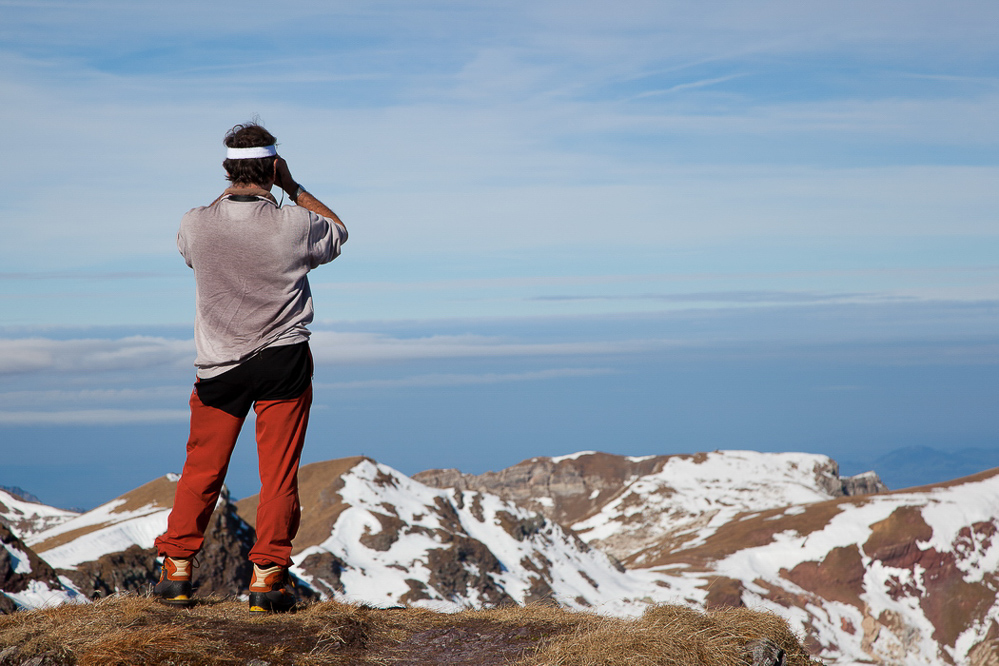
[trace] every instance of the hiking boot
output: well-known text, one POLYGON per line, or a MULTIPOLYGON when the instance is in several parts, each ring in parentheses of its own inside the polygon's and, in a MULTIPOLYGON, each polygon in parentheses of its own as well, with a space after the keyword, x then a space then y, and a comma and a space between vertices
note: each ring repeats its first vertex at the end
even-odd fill
POLYGON ((162 603, 173 606, 186 607, 193 605, 192 594, 191 571, 192 560, 188 559, 180 559, 168 557, 164 557, 160 579, 153 589, 153 594, 162 603))
POLYGON ((293 584, 286 568, 276 565, 264 568, 254 562, 253 572, 249 589, 249 613, 254 614, 262 614, 272 612, 286 612, 292 610, 296 602, 293 584))

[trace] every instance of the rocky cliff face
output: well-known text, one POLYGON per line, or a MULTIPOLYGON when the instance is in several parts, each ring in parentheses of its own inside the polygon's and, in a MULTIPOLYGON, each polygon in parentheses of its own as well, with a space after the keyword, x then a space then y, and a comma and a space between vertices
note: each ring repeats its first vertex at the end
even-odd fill
POLYGON ((156 562, 156 551, 152 548, 142 548, 136 545, 131 545, 123 551, 106 554, 96 560, 79 563, 75 569, 62 569, 59 573, 72 583, 73 587, 89 599, 95 599, 122 592, 146 593, 158 579, 159 568, 156 562))
POLYGON ((767 454, 732 451, 685 455, 651 456, 637 458, 590 452, 555 458, 533 458, 505 470, 477 475, 463 474, 456 470, 430 470, 416 474, 413 478, 429 485, 492 493, 572 528, 585 541, 624 561, 668 534, 679 543, 696 537, 713 526, 720 525, 740 511, 770 508, 796 503, 821 501, 838 497, 883 492, 887 490, 873 471, 857 477, 841 478, 837 463, 825 456, 802 454, 767 454))
POLYGON ((227 492, 214 513, 206 530, 204 545, 197 558, 198 566, 194 569, 192 581, 199 596, 217 595, 222 596, 233 596, 246 593, 252 572, 252 565, 247 558, 256 538, 255 530, 239 514, 236 506, 229 501, 227 492))
POLYGON ((868 471, 860 474, 848 477, 840 477, 842 484, 842 495, 847 496, 857 496, 879 494, 889 492, 888 488, 881 480, 876 473, 872 471, 868 471))
POLYGON ((424 471, 412 476, 415 480, 434 487, 486 492, 517 503, 567 526, 588 515, 636 478, 659 471, 668 456, 656 456, 645 458, 634 458, 601 453, 586 453, 576 457, 556 458, 533 458, 498 472, 490 472, 480 475, 464 474, 454 469, 424 471))

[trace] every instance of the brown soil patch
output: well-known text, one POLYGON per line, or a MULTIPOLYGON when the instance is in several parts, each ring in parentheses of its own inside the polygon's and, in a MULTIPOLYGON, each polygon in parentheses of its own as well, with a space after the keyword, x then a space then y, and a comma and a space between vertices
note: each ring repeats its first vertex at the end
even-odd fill
POLYGON ((864 605, 860 598, 864 591, 864 578, 865 570, 859 548, 854 545, 832 549, 822 562, 804 562, 796 566, 790 571, 782 571, 783 576, 800 587, 830 601, 838 601, 862 609, 864 605))
POLYGON ((920 506, 903 506, 896 509, 885 519, 871 525, 872 532, 863 548, 866 554, 891 566, 901 568, 910 568, 919 558, 921 552, 917 545, 916 541, 926 541, 932 537, 933 531, 923 518, 920 506))
POLYGON ((708 609, 731 608, 746 607, 741 597, 745 589, 742 581, 723 576, 712 576, 706 578, 708 591, 705 604, 708 609))
POLYGON ((933 638, 943 645, 954 646, 959 636, 973 623, 981 620, 989 609, 994 605, 997 597, 996 583, 998 578, 994 575, 990 575, 982 582, 971 583, 963 580, 963 575, 955 566, 949 566, 936 572, 928 572, 924 580, 927 592, 920 601, 924 613, 935 628, 933 638))
POLYGON ((173 506, 177 483, 170 480, 164 475, 123 495, 118 499, 124 499, 124 503, 114 508, 111 513, 128 513, 149 506, 164 508, 169 508, 173 506))

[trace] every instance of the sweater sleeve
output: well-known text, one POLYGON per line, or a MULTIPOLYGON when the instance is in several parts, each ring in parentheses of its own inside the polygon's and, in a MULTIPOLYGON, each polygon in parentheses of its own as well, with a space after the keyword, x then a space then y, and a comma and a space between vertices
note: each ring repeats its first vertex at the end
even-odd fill
POLYGON ((177 246, 180 253, 189 267, 193 267, 191 258, 188 251, 188 241, 186 233, 185 224, 187 216, 183 218, 177 236, 177 246))
POLYGON ((309 238, 308 242, 310 269, 332 261, 340 255, 342 243, 346 240, 346 230, 331 219, 309 212, 309 238))

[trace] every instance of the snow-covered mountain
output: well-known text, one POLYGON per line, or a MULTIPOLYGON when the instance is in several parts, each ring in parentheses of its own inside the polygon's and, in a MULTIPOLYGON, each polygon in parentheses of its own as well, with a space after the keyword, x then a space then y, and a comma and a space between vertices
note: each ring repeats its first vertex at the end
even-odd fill
MULTIPOLYGON (((300 472, 303 517, 295 552, 297 565, 292 571, 322 596, 356 600, 378 605, 406 603, 449 609, 550 599, 569 607, 596 607, 611 612, 639 612, 648 603, 648 587, 656 587, 661 576, 653 572, 628 573, 604 553, 590 547, 552 521, 492 495, 469 491, 451 491, 428 487, 368 458, 353 458, 303 466, 300 472)), ((85 594, 137 588, 154 580, 153 539, 164 530, 178 477, 169 474, 33 537, 29 543, 61 573, 64 584, 85 594)), ((236 569, 235 553, 242 548, 242 565, 253 538, 251 527, 229 529, 243 536, 224 561, 209 558, 207 540, 195 578, 236 569)), ((232 577, 231 587, 201 585, 200 595, 215 591, 233 594, 245 590, 248 572, 232 577)), ((256 496, 238 502, 238 511, 252 520, 256 511, 256 496)), ((220 513, 233 512, 230 504, 220 513)))
POLYGON ((27 539, 27 543, 56 569, 73 569, 81 563, 98 560, 102 556, 123 551, 134 545, 150 549, 155 538, 165 530, 167 517, 173 502, 173 495, 178 477, 171 474, 159 478, 85 513, 76 516, 56 526, 41 532, 27 539))
POLYGON ((639 558, 647 568, 673 576, 703 581, 701 603, 732 603, 771 609, 793 622, 809 638, 818 655, 834 663, 927 664, 999 664, 999 502, 999 469, 940 485, 871 496, 851 497, 742 514, 719 528, 702 541, 675 548, 669 543, 651 547, 639 558))
POLYGON ((21 538, 26 539, 78 516, 78 512, 47 506, 33 499, 27 499, 6 489, 0 489, 0 524, 5 525, 21 538))
POLYGON ((41 558, 26 542, 30 537, 57 526, 77 516, 76 512, 50 507, 6 488, 0 490, 0 612, 10 612, 19 607, 33 607, 71 602, 78 598, 76 591, 67 587, 48 563, 41 558))
MULTIPOLYGON (((323 596, 387 605, 408 603, 445 609, 550 598, 570 607, 620 614, 639 613, 649 602, 686 603, 701 607, 740 605, 771 610, 788 619, 825 664, 984 665, 999 663, 999 469, 939 485, 887 492, 873 475, 842 479, 832 461, 822 456, 725 451, 695 455, 633 458, 588 452, 559 458, 536 458, 497 473, 475 477, 451 470, 425 472, 412 479, 367 457, 304 465, 300 473, 304 520, 295 545, 296 573, 323 596), (624 567, 601 548, 615 552, 624 567)), ((70 574, 107 583, 126 561, 151 555, 152 538, 163 529, 175 478, 163 477, 116 500, 33 537, 29 543, 62 569, 64 582, 80 585, 70 574)), ((253 532, 238 517, 254 518, 256 497, 215 512, 231 517, 228 546, 204 570, 233 570, 253 532)), ((22 562, 28 545, 13 543, 6 560, 22 562)))
POLYGON ((642 570, 662 574, 675 598, 697 606, 741 605, 772 610, 793 623, 819 658, 828 664, 971 665, 999 664, 999 469, 935 486, 872 494, 852 494, 859 490, 879 490, 871 476, 838 481, 834 464, 818 455, 719 452, 655 460, 582 453, 561 458, 536 458, 499 473, 477 477, 436 470, 415 476, 430 481, 453 480, 465 487, 506 487, 506 494, 521 493, 526 484, 551 491, 527 500, 534 505, 567 517, 583 538, 615 547, 632 574, 642 570))
MULTIPOLYGON (((311 464, 301 469, 300 480, 303 510, 302 529, 295 543, 296 573, 325 597, 352 599, 382 605, 405 603, 448 609, 550 599, 572 608, 598 607, 609 612, 638 612, 646 605, 649 590, 661 576, 647 572, 630 575, 600 550, 591 548, 557 524, 536 513, 488 493, 432 488, 366 457, 311 464)), ((253 515, 256 497, 238 503, 241 514, 253 515)))
MULTIPOLYGON (((145 591, 158 577, 154 539, 166 529, 167 516, 172 507, 178 475, 167 474, 100 506, 31 537, 26 542, 58 572, 65 587, 88 596, 101 596, 119 591, 145 591)), ((223 492, 208 528, 204 547, 199 555, 200 566, 196 568, 193 582, 201 594, 237 594, 245 590, 251 568, 246 558, 254 539, 253 529, 235 513, 235 507, 228 500, 228 492, 223 492)))
POLYGON ((634 566, 643 566, 635 557, 651 545, 669 543, 675 546, 699 542, 742 512, 807 504, 844 496, 887 491, 873 473, 841 479, 836 463, 826 456, 797 453, 762 453, 750 451, 717 451, 692 455, 628 457, 588 451, 554 458, 532 458, 505 470, 474 476, 451 470, 430 470, 414 475, 415 479, 436 487, 454 487, 493 493, 518 503, 572 528, 583 540, 634 566))

